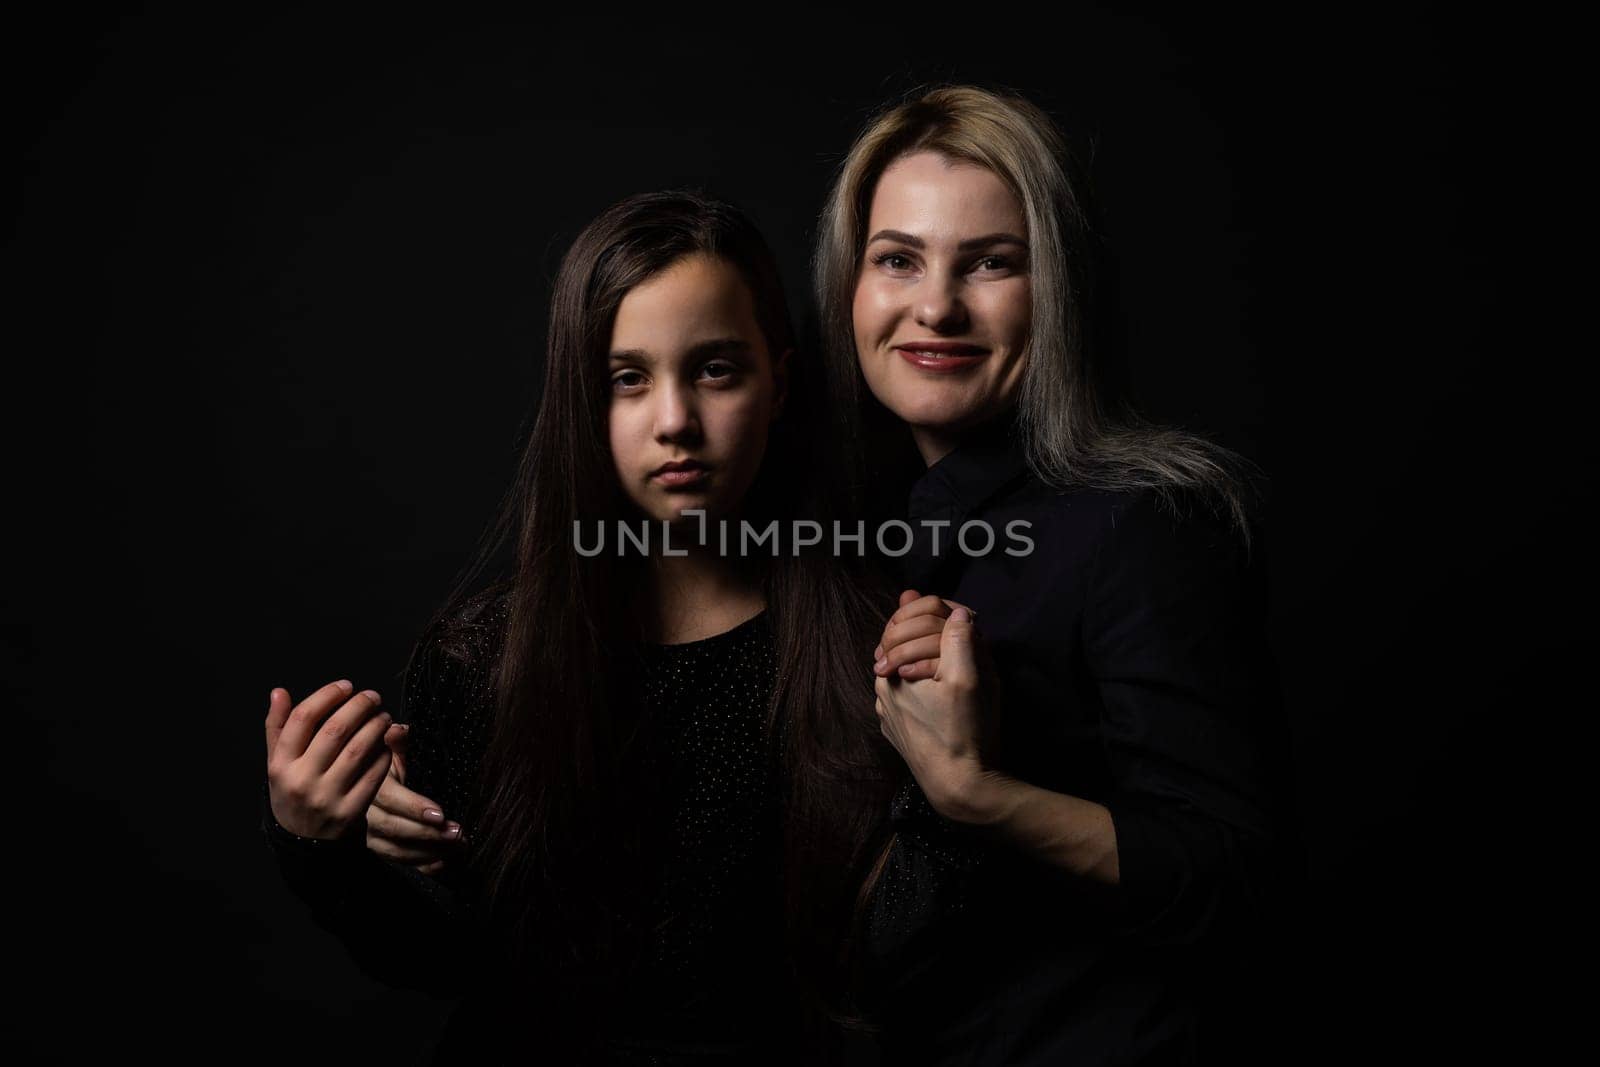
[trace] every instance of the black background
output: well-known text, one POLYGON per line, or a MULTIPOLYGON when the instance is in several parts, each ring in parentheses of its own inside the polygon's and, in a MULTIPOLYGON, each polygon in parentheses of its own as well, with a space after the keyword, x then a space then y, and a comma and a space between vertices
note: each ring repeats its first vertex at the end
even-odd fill
POLYGON ((1497 30, 1397 14, 1158 19, 1068 7, 1047 27, 1013 7, 978 15, 908 9, 832 23, 816 14, 538 20, 149 14, 14 24, 5 48, 22 189, 10 242, 15 351, 6 403, 13 548, 4 671, 14 733, 18 973, 27 976, 18 1039, 35 1054, 77 1057, 131 1047, 322 1059, 364 1052, 410 1063, 435 1035, 447 1005, 365 980, 280 885, 256 826, 267 690, 350 677, 395 699, 408 643, 474 545, 508 479, 523 417, 535 399, 549 280, 566 245, 592 214, 626 193, 696 183, 750 208, 779 253, 798 310, 817 211, 834 166, 875 104, 922 81, 957 80, 1020 89, 1052 111, 1086 152, 1121 275, 1120 314, 1146 409, 1244 451, 1270 473, 1273 633, 1292 721, 1312 880, 1273 1026, 1291 1039, 1282 1062, 1326 1062, 1484 1047, 1508 1030, 1502 893, 1525 876, 1524 803, 1500 784, 1519 759, 1517 721, 1553 701, 1552 668, 1578 649, 1551 582, 1576 544, 1580 487, 1518 449, 1558 452, 1561 426, 1512 424, 1522 398, 1498 316, 1515 265, 1490 250, 1506 223, 1499 168, 1514 126, 1507 42, 1497 30))

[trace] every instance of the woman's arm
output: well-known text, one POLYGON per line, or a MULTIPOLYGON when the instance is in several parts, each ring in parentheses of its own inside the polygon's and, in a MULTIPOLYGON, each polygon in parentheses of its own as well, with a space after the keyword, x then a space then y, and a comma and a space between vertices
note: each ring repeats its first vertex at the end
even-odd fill
POLYGON ((1275 727, 1260 602, 1246 572, 1243 546, 1227 527, 1203 518, 1178 519, 1141 497, 1120 512, 1097 556, 1085 618, 1085 653, 1104 702, 1101 730, 1117 788, 1103 803, 1041 788, 986 768, 976 740, 982 717, 970 623, 957 611, 946 626, 939 675, 932 681, 904 684, 878 683, 886 733, 903 754, 931 804, 941 817, 973 828, 1072 874, 1117 887, 1123 932, 1152 941, 1191 941, 1228 916, 1250 910, 1268 882, 1276 812, 1264 735, 1275 727))

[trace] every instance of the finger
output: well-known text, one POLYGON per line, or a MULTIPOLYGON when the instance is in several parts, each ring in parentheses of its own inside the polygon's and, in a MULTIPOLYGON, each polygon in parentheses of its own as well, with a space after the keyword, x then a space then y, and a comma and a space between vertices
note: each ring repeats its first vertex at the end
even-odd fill
POLYGON ((401 816, 430 825, 443 826, 447 820, 438 803, 396 781, 391 775, 380 790, 374 804, 388 813, 401 816))
POLYGON ((901 606, 885 623, 884 638, 874 650, 873 656, 874 660, 881 659, 891 643, 887 640, 892 629, 910 619, 926 615, 944 617, 948 615, 950 608, 939 598, 931 596, 916 596, 913 591, 908 591, 901 596, 901 606))
MULTIPOLYGON (((390 721, 387 712, 378 712, 350 736, 323 776, 328 787, 340 795, 348 792, 359 779, 363 778, 374 760, 381 759, 384 767, 384 778, 379 780, 378 789, 387 777, 391 756, 381 738, 390 721)), ((362 807, 363 812, 370 805, 378 790, 374 789, 373 794, 366 797, 362 807)))
POLYGON ((901 644, 889 652, 884 659, 882 669, 874 668, 881 676, 898 672, 900 667, 919 661, 939 658, 941 654, 941 635, 935 634, 901 644))
POLYGON ((384 740, 393 757, 391 764, 391 776, 403 785, 407 778, 405 754, 408 749, 410 726, 403 723, 393 723, 384 736, 384 740))
POLYGON ((920 615, 935 614, 947 616, 951 610, 944 600, 936 596, 928 595, 905 601, 891 616, 887 623, 892 624, 920 615))
MULTIPOLYGON (((351 738, 380 714, 381 694, 369 689, 360 692, 350 698, 322 723, 306 749, 303 757, 314 772, 325 773, 337 760, 351 738)), ((393 720, 384 714, 383 729, 393 720)), ((381 743, 382 729, 377 737, 381 743)))
POLYGON ((397 844, 394 840, 373 833, 369 827, 367 845, 370 850, 386 859, 408 864, 417 864, 441 861, 446 858, 443 847, 437 844, 429 846, 419 846, 412 844, 397 844))
POLYGON ((447 822, 439 804, 397 782, 391 777, 383 784, 373 804, 387 813, 432 826, 442 826, 447 822))
POLYGON ((903 681, 912 681, 936 678, 940 660, 936 658, 920 660, 900 666, 896 672, 903 681))
POLYGON ((439 856, 459 842, 462 836, 462 827, 457 823, 450 821, 440 826, 431 825, 385 811, 377 806, 369 807, 367 815, 369 835, 380 838, 398 848, 433 849, 439 856))
POLYGON ((974 628, 969 610, 960 606, 951 615, 942 633, 939 652, 940 666, 936 677, 940 680, 956 684, 977 685, 978 671, 973 645, 974 628))
POLYGON ((432 876, 438 874, 445 866, 445 861, 440 860, 419 867, 418 869, 421 873, 432 876))
POLYGON ((913 617, 904 621, 890 624, 885 630, 882 643, 883 655, 889 654, 895 647, 909 641, 928 636, 937 636, 947 622, 943 616, 930 614, 913 617))
POLYGON ((293 760, 303 756, 323 721, 335 708, 353 692, 353 684, 348 680, 340 680, 324 686, 316 691, 291 710, 279 736, 277 754, 280 759, 293 760))
POLYGON ((286 722, 292 709, 290 694, 285 689, 273 688, 269 694, 269 706, 265 722, 265 735, 268 761, 270 761, 286 722))
POLYGON ((386 748, 378 743, 373 749, 372 761, 363 774, 353 782, 346 796, 347 809, 341 806, 342 817, 351 820, 363 816, 371 806, 371 802, 387 773, 391 756, 386 748))

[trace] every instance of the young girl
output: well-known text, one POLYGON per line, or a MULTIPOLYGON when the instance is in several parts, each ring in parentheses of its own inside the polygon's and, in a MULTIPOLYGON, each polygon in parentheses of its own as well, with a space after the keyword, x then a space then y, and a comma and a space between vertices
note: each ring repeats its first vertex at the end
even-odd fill
POLYGON ((832 524, 837 446, 821 373, 796 352, 778 274, 761 236, 737 210, 695 194, 665 193, 629 198, 593 221, 566 255, 554 288, 542 406, 495 542, 515 530, 515 569, 473 596, 454 595, 420 640, 406 675, 405 793, 428 800, 440 838, 464 824, 471 839, 440 866, 394 847, 386 859, 367 847, 363 818, 391 767, 380 695, 335 682, 297 704, 275 688, 267 717, 268 775, 264 824, 287 880, 368 971, 385 981, 463 998, 437 1057, 488 1062, 507 1054, 566 1062, 663 1063, 816 1061, 814 1006, 839 997, 846 932, 867 866, 881 851, 885 753, 862 649, 876 639, 887 611, 869 598, 851 558, 788 540, 793 519, 832 524), (765 530, 776 519, 782 540, 740 553, 742 528, 765 530), (735 531, 725 550, 717 534, 724 520, 735 531))

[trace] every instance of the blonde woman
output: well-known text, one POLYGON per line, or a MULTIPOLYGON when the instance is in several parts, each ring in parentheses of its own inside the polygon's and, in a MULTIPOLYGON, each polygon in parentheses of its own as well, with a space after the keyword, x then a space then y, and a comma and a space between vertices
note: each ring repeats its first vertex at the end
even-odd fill
MULTIPOLYGON (((834 376, 854 382, 867 420, 911 440, 925 469, 911 490, 905 592, 873 655, 881 727, 912 776, 894 805, 898 847, 885 850, 870 904, 867 946, 876 967, 889 1063, 1082 1064, 1191 1063, 1207 1052, 1203 988, 1227 1001, 1211 964, 1268 894, 1281 827, 1279 730, 1240 461, 1198 437, 1146 424, 1113 391, 1089 323, 1094 236, 1080 186, 1057 128, 1038 107, 1015 97, 962 86, 935 89, 887 109, 866 125, 844 161, 825 206, 815 263, 817 294, 834 376), (908 665, 936 656, 933 678, 908 665)), ((869 438, 868 455, 883 456, 886 437, 869 438)))

